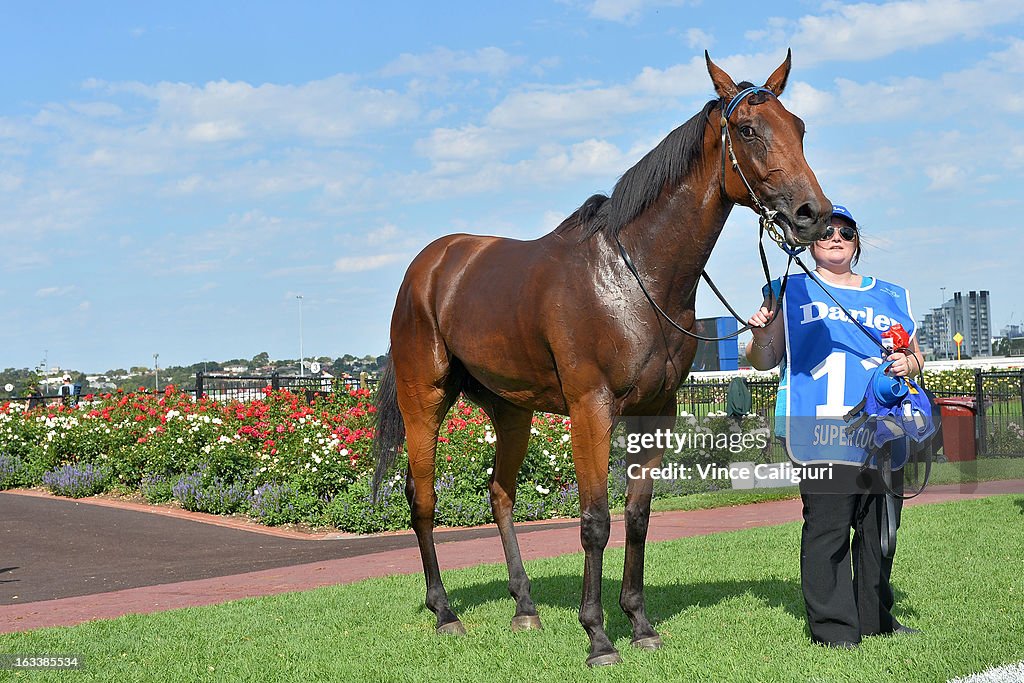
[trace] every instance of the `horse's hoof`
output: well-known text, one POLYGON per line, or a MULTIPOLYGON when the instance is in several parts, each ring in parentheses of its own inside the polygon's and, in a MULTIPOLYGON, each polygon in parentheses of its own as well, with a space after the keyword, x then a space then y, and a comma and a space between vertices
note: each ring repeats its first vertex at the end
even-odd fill
POLYGON ((621 657, 617 651, 613 651, 610 653, 593 656, 588 658, 586 662, 587 666, 592 668, 597 667, 613 665, 621 663, 621 657))
POLYGON ((649 650, 659 650, 663 645, 661 638, 657 635, 650 636, 641 638, 632 641, 632 646, 640 649, 649 650))
POLYGON ((510 627, 513 632, 529 630, 542 630, 542 625, 539 616, 535 615, 523 615, 519 616, 515 616, 511 621, 510 627))
POLYGON ((460 620, 458 620, 438 626, 436 630, 437 634, 446 635, 466 635, 466 630, 460 620))

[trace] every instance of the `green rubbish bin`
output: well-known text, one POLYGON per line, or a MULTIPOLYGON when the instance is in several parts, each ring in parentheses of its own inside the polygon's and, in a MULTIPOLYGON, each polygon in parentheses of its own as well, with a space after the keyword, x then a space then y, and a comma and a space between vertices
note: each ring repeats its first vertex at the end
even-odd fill
POLYGON ((976 460, 977 455, 975 421, 977 410, 976 400, 972 397, 963 396, 955 397, 937 398, 935 402, 940 408, 942 424, 943 451, 948 462, 976 460))

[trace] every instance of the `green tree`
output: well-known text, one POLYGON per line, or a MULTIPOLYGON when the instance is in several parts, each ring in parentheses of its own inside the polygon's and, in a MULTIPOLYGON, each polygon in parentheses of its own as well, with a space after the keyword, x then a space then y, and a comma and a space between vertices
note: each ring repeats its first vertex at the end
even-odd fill
POLYGON ((1016 338, 1003 337, 996 342, 993 347, 993 354, 997 356, 1003 356, 1024 355, 1024 337, 1016 338))

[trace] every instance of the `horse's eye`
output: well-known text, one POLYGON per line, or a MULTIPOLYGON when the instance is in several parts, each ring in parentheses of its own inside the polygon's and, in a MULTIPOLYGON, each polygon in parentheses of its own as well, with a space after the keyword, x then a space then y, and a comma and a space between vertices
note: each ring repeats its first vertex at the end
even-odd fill
POLYGON ((740 134, 745 138, 750 139, 754 137, 754 132, 753 127, 746 125, 740 127, 740 134))

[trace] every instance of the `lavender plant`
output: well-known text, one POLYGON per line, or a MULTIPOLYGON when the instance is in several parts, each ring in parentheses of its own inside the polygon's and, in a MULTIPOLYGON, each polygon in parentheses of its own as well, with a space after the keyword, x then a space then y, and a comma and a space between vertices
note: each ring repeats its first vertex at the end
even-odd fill
POLYGON ((270 525, 275 525, 310 521, 310 517, 314 515, 316 510, 320 505, 320 501, 308 494, 303 494, 290 485, 268 482, 256 488, 249 497, 249 514, 262 523, 270 525))
POLYGON ((172 478, 158 474, 144 476, 141 480, 140 485, 140 490, 148 502, 153 503, 160 503, 168 501, 174 498, 173 486, 175 482, 172 478))
POLYGON ((216 477, 208 482, 203 471, 197 471, 180 478, 172 489, 173 495, 186 510, 219 514, 229 514, 243 509, 248 502, 247 488, 242 482, 230 482, 216 477))
POLYGON ((42 475, 42 483, 55 494, 75 498, 79 498, 98 494, 105 490, 111 479, 111 473, 108 467, 101 466, 97 467, 90 463, 81 464, 73 463, 48 471, 42 475))
POLYGON ((7 455, 0 455, 0 490, 21 486, 25 467, 20 458, 7 455))

